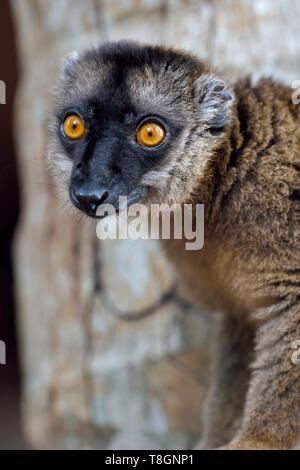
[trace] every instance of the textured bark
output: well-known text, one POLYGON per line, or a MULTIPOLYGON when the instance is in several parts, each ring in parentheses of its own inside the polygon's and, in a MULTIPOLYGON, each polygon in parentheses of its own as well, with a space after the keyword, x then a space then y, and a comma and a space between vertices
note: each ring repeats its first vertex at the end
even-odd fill
POLYGON ((19 150, 19 171, 22 184, 22 215, 15 243, 15 265, 19 311, 19 326, 24 379, 23 406, 26 435, 35 448, 189 448, 201 434, 201 410, 206 387, 211 319, 178 302, 172 271, 165 260, 157 243, 148 241, 97 241, 94 225, 78 220, 58 197, 45 163, 46 140, 45 121, 50 99, 49 95, 60 59, 67 52, 109 39, 130 38, 148 42, 172 44, 192 50, 216 65, 223 65, 235 74, 248 72, 274 74, 294 81, 300 73, 298 44, 300 4, 291 0, 198 1, 186 0, 87 0, 83 2, 78 0, 12 0, 16 21, 22 76, 18 96, 15 128, 19 150))

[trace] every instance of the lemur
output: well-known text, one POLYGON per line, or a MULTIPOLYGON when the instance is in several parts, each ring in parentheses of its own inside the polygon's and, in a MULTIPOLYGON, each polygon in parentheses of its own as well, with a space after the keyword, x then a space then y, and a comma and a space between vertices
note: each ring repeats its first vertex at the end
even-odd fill
POLYGON ((212 380, 205 418, 205 431, 198 448, 239 449, 290 449, 297 445, 300 435, 300 366, 292 362, 293 346, 300 337, 300 108, 291 101, 292 91, 288 86, 263 78, 254 83, 247 76, 231 84, 222 74, 193 55, 170 48, 127 42, 105 44, 80 54, 76 53, 67 56, 56 89, 49 129, 49 161, 55 172, 68 188, 69 196, 73 204, 89 216, 96 217, 98 207, 105 203, 116 205, 120 195, 127 196, 129 207, 132 202, 179 204, 205 204, 205 241, 202 250, 186 251, 185 240, 172 239, 161 241, 174 268, 180 291, 189 301, 223 313, 218 320, 212 366, 212 380))

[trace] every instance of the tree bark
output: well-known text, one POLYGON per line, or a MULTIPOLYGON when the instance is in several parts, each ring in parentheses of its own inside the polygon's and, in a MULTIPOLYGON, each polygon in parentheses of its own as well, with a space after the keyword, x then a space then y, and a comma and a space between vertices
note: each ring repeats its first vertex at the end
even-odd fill
POLYGON ((22 185, 22 215, 15 243, 15 266, 19 312, 19 333, 24 382, 23 391, 24 420, 27 437, 34 448, 108 448, 112 449, 189 448, 196 442, 201 432, 201 410, 207 383, 211 318, 181 304, 177 297, 172 270, 164 258, 158 243, 151 241, 97 241, 95 226, 79 220, 72 214, 68 205, 63 207, 47 169, 45 156, 47 145, 45 123, 50 101, 50 93, 60 60, 65 53, 109 39, 131 38, 146 42, 171 44, 191 50, 216 65, 223 65, 236 75, 247 71, 272 73, 292 80, 296 79, 300 69, 298 45, 300 4, 291 0, 197 1, 185 0, 87 0, 83 2, 78 0, 30 0, 24 1, 12 0, 17 31, 20 63, 22 74, 16 105, 15 135, 18 145, 20 178, 22 185))

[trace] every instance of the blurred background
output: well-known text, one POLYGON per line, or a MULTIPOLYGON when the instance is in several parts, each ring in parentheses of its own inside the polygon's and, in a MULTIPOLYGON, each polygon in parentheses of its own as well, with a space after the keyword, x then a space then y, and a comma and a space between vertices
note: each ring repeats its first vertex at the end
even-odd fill
POLYGON ((6 83, 6 105, 0 105, 0 193, 0 340, 5 341, 7 349, 7 365, 0 365, 0 448, 60 448, 64 449, 99 448, 121 449, 156 448, 190 448, 201 435, 201 417, 209 376, 209 352, 212 335, 212 318, 178 299, 173 273, 156 242, 109 241, 100 243, 96 238, 95 226, 78 222, 58 195, 46 164, 47 141, 46 119, 51 107, 50 93, 62 58, 68 51, 80 50, 103 41, 129 38, 147 42, 174 45, 196 53, 214 65, 223 67, 234 77, 248 73, 272 76, 290 83, 300 78, 299 30, 300 4, 297 0, 85 0, 0 0, 0 79, 6 83))
POLYGON ((13 296, 13 279, 11 255, 11 241, 18 217, 19 207, 19 191, 17 175, 16 159, 13 141, 12 121, 13 117, 13 102, 17 79, 17 64, 14 33, 11 14, 8 1, 1 1, 0 6, 0 79, 6 83, 6 105, 0 105, 0 192, 0 215, 1 219, 0 232, 0 339, 6 343, 6 365, 0 367, 0 448, 23 448, 24 444, 21 432, 20 415, 20 380, 17 351, 15 315, 15 308, 13 296))

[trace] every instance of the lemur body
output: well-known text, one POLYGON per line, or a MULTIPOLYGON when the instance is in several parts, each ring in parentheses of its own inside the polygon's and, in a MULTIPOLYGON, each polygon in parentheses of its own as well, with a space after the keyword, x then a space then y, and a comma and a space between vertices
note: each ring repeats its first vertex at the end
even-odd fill
POLYGON ((189 200, 195 202, 205 202, 205 243, 201 251, 186 251, 181 240, 167 241, 166 248, 171 258, 176 261, 177 271, 181 270, 180 278, 186 285, 188 296, 217 310, 226 310, 238 318, 249 320, 259 308, 278 304, 275 300, 284 298, 288 295, 295 298, 299 295, 300 215, 299 171, 300 133, 298 122, 300 115, 299 110, 291 101, 291 89, 264 79, 252 86, 250 80, 242 80, 235 86, 236 108, 232 121, 232 127, 226 131, 221 144, 210 157, 209 165, 201 176, 201 180, 189 200))
POLYGON ((206 304, 212 311, 223 311, 225 316, 220 318, 212 370, 213 378, 206 416, 206 430, 200 446, 209 448, 224 446, 229 449, 290 448, 296 446, 300 436, 300 366, 292 363, 292 344, 300 338, 300 108, 291 102, 291 89, 270 80, 261 80, 255 86, 247 79, 238 81, 232 88, 214 71, 197 59, 187 54, 159 47, 141 46, 130 43, 118 43, 104 46, 67 60, 57 91, 54 118, 51 122, 49 156, 52 165, 68 185, 71 199, 76 206, 93 217, 102 202, 115 204, 119 195, 127 195, 129 201, 151 203, 205 203, 205 243, 201 251, 185 251, 185 240, 169 240, 162 242, 177 274, 179 288, 189 301, 206 304), (69 135, 66 121, 69 116, 73 125, 69 135), (160 139, 157 145, 152 145, 153 134, 160 139), (143 146, 145 129, 150 132, 143 146), (77 132, 84 125, 84 132, 77 132))

